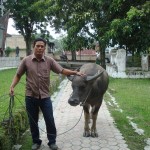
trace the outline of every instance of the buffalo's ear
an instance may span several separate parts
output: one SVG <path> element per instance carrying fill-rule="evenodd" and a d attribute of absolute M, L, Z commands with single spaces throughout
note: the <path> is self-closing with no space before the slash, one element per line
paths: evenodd
<path fill-rule="evenodd" d="M 98 71 L 95 75 L 91 76 L 87 76 L 86 81 L 92 81 L 96 79 L 101 76 L 104 70 L 100 71 L 99 69 Z"/>
<path fill-rule="evenodd" d="M 67 77 L 71 82 L 73 80 L 75 75 L 68 75 Z M 78 68 L 74 70 L 79 71 L 80 71 L 80 68 Z"/>
<path fill-rule="evenodd" d="M 68 75 L 67 78 L 71 81 L 74 79 L 74 75 Z"/>

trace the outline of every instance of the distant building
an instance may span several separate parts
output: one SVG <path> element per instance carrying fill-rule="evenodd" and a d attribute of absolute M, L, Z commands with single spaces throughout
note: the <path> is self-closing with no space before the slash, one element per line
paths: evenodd
<path fill-rule="evenodd" d="M 12 36 L 8 36 L 6 37 L 5 48 L 7 47 L 11 47 L 9 48 L 14 49 L 14 52 L 10 53 L 10 57 L 15 57 L 16 55 L 15 50 L 17 46 L 19 47 L 20 51 L 19 52 L 19 56 L 22 57 L 26 56 L 26 44 L 23 36 L 21 35 L 10 35 Z M 48 49 L 49 45 L 47 44 L 46 50 L 46 54 L 47 56 L 49 52 Z M 31 45 L 31 49 L 32 51 L 32 47 Z"/>
<path fill-rule="evenodd" d="M 25 50 L 26 49 L 26 45 L 24 39 L 25 38 L 21 35 L 11 35 L 11 37 L 8 37 L 6 38 L 5 47 L 9 47 L 13 49 L 15 49 L 18 45 L 20 49 L 24 49 Z"/>

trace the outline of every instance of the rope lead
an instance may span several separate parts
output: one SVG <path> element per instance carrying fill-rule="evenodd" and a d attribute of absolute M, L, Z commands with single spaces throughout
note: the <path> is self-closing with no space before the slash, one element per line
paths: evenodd
<path fill-rule="evenodd" d="M 14 127 L 13 129 L 14 125 L 14 121 L 13 114 L 14 100 L 14 96 L 10 96 L 9 107 L 9 125 L 8 132 L 11 138 L 12 143 L 13 143 L 15 138 L 14 137 Z"/>

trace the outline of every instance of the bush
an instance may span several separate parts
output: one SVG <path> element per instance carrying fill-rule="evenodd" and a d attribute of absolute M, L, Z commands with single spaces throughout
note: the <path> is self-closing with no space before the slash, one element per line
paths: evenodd
<path fill-rule="evenodd" d="M 6 57 L 9 57 L 9 55 L 12 51 L 16 50 L 9 47 L 6 47 L 5 52 Z"/>
<path fill-rule="evenodd" d="M 10 118 L 2 122 L 1 121 L 2 128 L 0 128 L 0 149 L 3 150 L 10 150 L 15 143 L 20 139 L 21 135 L 25 132 L 28 127 L 28 120 L 26 111 L 23 108 L 22 110 L 18 110 L 17 113 L 16 111 L 12 119 L 10 121 Z"/>

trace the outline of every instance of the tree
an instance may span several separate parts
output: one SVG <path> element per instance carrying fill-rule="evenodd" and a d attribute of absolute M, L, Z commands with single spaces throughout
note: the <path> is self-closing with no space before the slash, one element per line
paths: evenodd
<path fill-rule="evenodd" d="M 32 35 L 36 33 L 38 29 L 41 30 L 41 33 L 48 36 L 49 34 L 49 33 L 46 29 L 47 24 L 48 26 L 47 20 L 44 14 L 39 12 L 42 11 L 44 9 L 43 7 L 39 8 L 38 7 L 39 11 L 36 10 L 38 9 L 34 6 L 36 5 L 38 1 L 36 0 L 8 0 L 4 3 L 5 9 L 6 10 L 10 10 L 10 17 L 13 18 L 13 19 L 15 23 L 15 27 L 24 38 L 26 45 L 26 55 L 29 55 L 31 50 Z"/>
<path fill-rule="evenodd" d="M 106 15 L 109 7 L 110 1 L 95 0 L 91 0 L 77 1 L 71 0 L 69 1 L 56 1 L 55 3 L 54 10 L 55 14 L 53 23 L 56 28 L 61 27 L 66 30 L 70 38 L 74 38 L 78 37 L 78 34 L 87 35 L 87 39 L 89 37 L 94 40 L 98 41 L 101 49 L 101 58 L 102 66 L 105 67 L 105 48 L 110 39 L 104 38 L 105 32 L 106 32 L 109 25 L 110 24 Z"/>
<path fill-rule="evenodd" d="M 116 10 L 114 5 L 111 10 L 117 14 L 123 14 L 122 17 L 116 18 L 113 19 L 111 23 L 110 27 L 106 34 L 111 39 L 113 39 L 114 44 L 118 43 L 120 46 L 125 45 L 127 50 L 129 50 L 134 54 L 135 51 L 139 53 L 141 52 L 145 53 L 147 52 L 149 47 L 150 47 L 150 19 L 149 21 L 150 13 L 150 2 L 148 1 L 143 0 L 141 1 L 135 1 L 137 2 L 131 1 L 120 1 L 122 2 L 118 5 L 117 6 L 118 10 L 117 8 Z M 122 9 L 124 8 L 128 9 L 125 11 Z"/>
<path fill-rule="evenodd" d="M 79 35 L 81 36 L 77 36 L 73 38 L 71 35 L 71 38 L 69 34 L 67 37 L 66 35 L 65 39 L 64 37 L 62 41 L 63 49 L 68 50 L 70 50 L 72 55 L 72 60 L 75 61 L 76 61 L 76 51 L 80 51 L 85 48 L 89 48 L 91 46 L 87 38 L 83 36 Z"/>
<path fill-rule="evenodd" d="M 58 30 L 61 28 L 67 31 L 69 39 L 74 43 L 79 34 L 83 34 L 87 35 L 94 40 L 98 41 L 101 55 L 100 54 L 101 60 L 101 64 L 105 69 L 105 49 L 109 44 L 111 38 L 113 42 L 113 45 L 117 44 L 121 45 L 125 45 L 128 49 L 139 50 L 137 51 L 144 50 L 148 48 L 150 43 L 149 40 L 149 35 L 150 29 L 149 22 L 150 12 L 149 1 L 143 0 L 132 1 L 130 0 L 82 0 L 84 1 L 76 0 L 68 0 L 70 1 L 62 0 L 54 0 L 53 3 L 52 9 L 48 9 L 45 11 L 48 16 L 48 11 L 52 15 L 54 19 L 50 20 L 54 27 Z M 47 4 L 53 0 L 46 0 L 42 2 Z M 144 38 L 146 34 L 146 39 Z"/>

